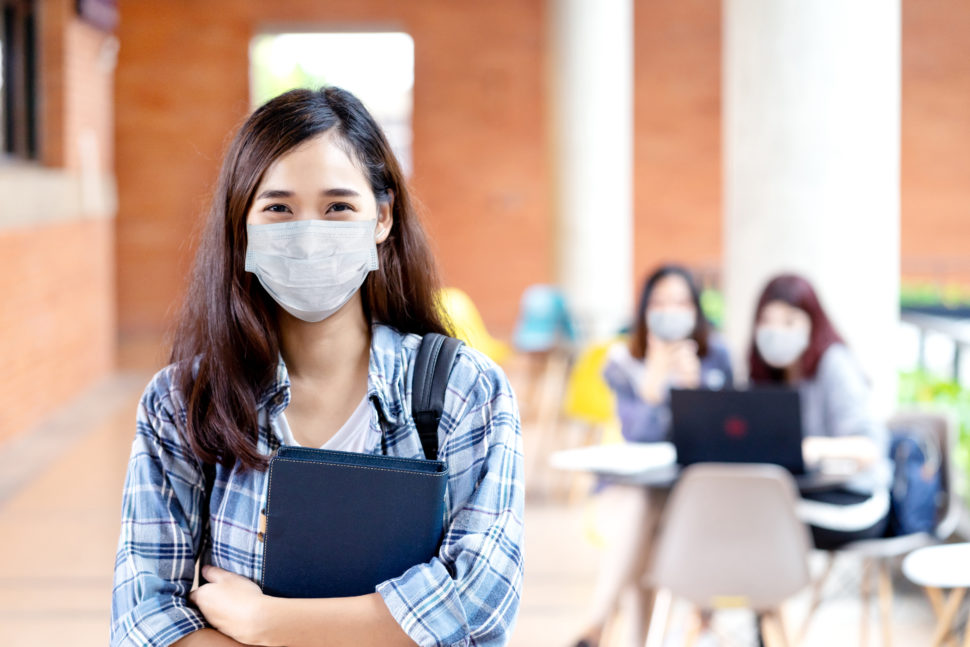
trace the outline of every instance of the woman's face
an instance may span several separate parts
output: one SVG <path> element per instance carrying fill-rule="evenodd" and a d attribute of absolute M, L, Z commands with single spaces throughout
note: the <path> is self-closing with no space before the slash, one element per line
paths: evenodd
<path fill-rule="evenodd" d="M 380 244 L 387 238 L 392 222 L 392 199 L 378 203 L 367 178 L 360 167 L 336 140 L 337 135 L 332 130 L 307 141 L 277 159 L 264 173 L 247 216 L 247 224 L 254 225 L 313 219 L 347 221 L 377 220 L 375 241 Z"/>
<path fill-rule="evenodd" d="M 695 308 L 689 283 L 681 275 L 669 274 L 656 282 L 650 296 L 646 311 L 647 327 L 653 337 L 666 342 L 676 342 L 687 338 L 692 334 L 696 326 L 697 313 Z"/>
<path fill-rule="evenodd" d="M 648 311 L 653 310 L 686 309 L 693 311 L 694 307 L 689 283 L 682 276 L 675 274 L 670 274 L 659 280 L 652 291 L 647 307 Z"/>
<path fill-rule="evenodd" d="M 809 315 L 803 310 L 782 301 L 770 301 L 762 310 L 758 320 L 758 327 L 765 326 L 776 328 L 784 328 L 809 333 L 811 328 L 811 321 Z"/>
<path fill-rule="evenodd" d="M 811 327 L 811 319 L 805 311 L 781 301 L 772 301 L 764 306 L 758 318 L 755 333 L 755 343 L 759 352 L 767 364 L 779 369 L 787 369 L 795 365 L 801 358 L 810 343 Z"/>

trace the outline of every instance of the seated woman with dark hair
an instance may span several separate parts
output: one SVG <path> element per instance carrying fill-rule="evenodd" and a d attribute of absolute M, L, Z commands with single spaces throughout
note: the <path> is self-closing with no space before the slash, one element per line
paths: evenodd
<path fill-rule="evenodd" d="M 668 403 L 670 388 L 705 388 L 718 389 L 731 386 L 732 376 L 730 357 L 726 348 L 713 334 L 711 325 L 703 314 L 700 302 L 700 292 L 689 272 L 678 265 L 665 265 L 654 271 L 645 281 L 629 345 L 619 344 L 612 348 L 603 374 L 617 398 L 618 413 L 624 438 L 633 442 L 652 442 L 666 440 L 670 425 L 670 415 Z"/>
<path fill-rule="evenodd" d="M 811 526 L 816 548 L 829 549 L 854 540 L 883 536 L 888 518 L 891 470 L 888 458 L 888 429 L 871 413 L 869 385 L 861 369 L 826 314 L 811 284 L 800 276 L 788 274 L 776 277 L 764 288 L 757 305 L 750 354 L 750 377 L 753 385 L 786 385 L 798 390 L 801 396 L 805 460 L 810 465 L 831 460 L 854 462 L 859 471 L 841 488 L 803 496 L 799 509 L 800 517 Z"/>
<path fill-rule="evenodd" d="M 665 265 L 653 272 L 644 283 L 629 344 L 618 344 L 612 347 L 604 371 L 604 377 L 616 396 L 622 434 L 628 442 L 653 442 L 667 440 L 670 426 L 669 393 L 671 388 L 721 388 L 731 386 L 733 380 L 729 353 L 716 337 L 701 308 L 699 291 L 690 273 L 679 265 Z M 644 645 L 653 594 L 643 584 L 655 530 L 666 499 L 666 490 L 633 486 L 611 486 L 603 493 L 604 505 L 610 509 L 613 536 L 599 572 L 590 617 L 577 646 L 593 647 L 599 644 L 605 624 L 617 605 L 621 593 L 629 589 L 633 601 L 632 626 L 629 645 Z"/>

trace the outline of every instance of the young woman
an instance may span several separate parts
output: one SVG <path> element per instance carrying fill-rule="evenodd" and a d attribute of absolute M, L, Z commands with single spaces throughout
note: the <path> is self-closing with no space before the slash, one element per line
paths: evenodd
<path fill-rule="evenodd" d="M 168 367 L 154 377 L 142 398 L 123 497 L 123 517 L 115 570 L 111 645 L 285 645 L 289 647 L 352 645 L 500 645 L 506 642 L 517 613 L 522 575 L 523 491 L 521 441 L 516 401 L 503 373 L 483 355 L 462 347 L 452 371 L 439 428 L 439 458 L 448 464 L 445 534 L 436 557 L 378 585 L 372 594 L 349 598 L 287 599 L 264 596 L 258 586 L 263 545 L 258 523 L 265 502 L 268 459 L 282 443 L 377 454 L 425 458 L 410 410 L 410 378 L 421 334 L 446 331 L 435 306 L 435 267 L 399 167 L 381 131 L 357 99 L 338 88 L 290 91 L 259 108 L 238 131 L 225 159 Z M 217 463 L 207 525 L 199 516 L 205 491 L 202 463 Z M 191 592 L 197 561 L 208 583 Z"/>
<path fill-rule="evenodd" d="M 701 308 L 699 291 L 690 273 L 678 265 L 665 265 L 653 272 L 644 284 L 630 342 L 612 347 L 603 375 L 616 396 L 622 434 L 630 442 L 653 442 L 666 440 L 670 429 L 669 392 L 671 388 L 724 388 L 732 385 L 732 370 L 728 351 L 716 338 Z M 603 504 L 615 522 L 612 539 L 599 572 L 589 619 L 577 647 L 594 647 L 599 644 L 605 625 L 625 590 L 630 593 L 632 626 L 629 645 L 643 646 L 653 595 L 642 585 L 657 524 L 666 500 L 666 490 L 616 486 L 606 489 Z"/>
<path fill-rule="evenodd" d="M 754 385 L 778 384 L 796 388 L 801 395 L 805 460 L 809 465 L 835 461 L 854 464 L 858 472 L 842 488 L 804 496 L 800 504 L 799 514 L 811 527 L 817 548 L 833 548 L 853 540 L 882 536 L 888 519 L 891 470 L 888 457 L 888 430 L 870 413 L 869 386 L 863 373 L 827 316 L 811 284 L 802 277 L 788 274 L 776 277 L 767 284 L 758 300 L 750 356 L 750 377 Z"/>
<path fill-rule="evenodd" d="M 629 345 L 621 344 L 613 346 L 603 374 L 617 398 L 617 405 L 623 436 L 630 442 L 649 442 L 666 440 L 670 427 L 669 392 L 671 388 L 695 389 L 700 388 L 720 389 L 732 385 L 732 372 L 729 354 L 725 346 L 716 339 L 701 309 L 700 292 L 689 272 L 678 265 L 665 265 L 654 271 L 645 281 Z"/>

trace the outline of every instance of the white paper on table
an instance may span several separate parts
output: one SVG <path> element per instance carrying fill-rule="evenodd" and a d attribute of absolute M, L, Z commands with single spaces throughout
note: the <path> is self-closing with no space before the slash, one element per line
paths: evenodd
<path fill-rule="evenodd" d="M 584 471 L 605 474 L 630 475 L 670 466 L 676 463 L 676 450 L 671 442 L 654 442 L 652 443 L 622 443 L 591 446 L 559 451 L 552 454 L 549 460 L 551 465 L 558 469 L 572 471 Z"/>

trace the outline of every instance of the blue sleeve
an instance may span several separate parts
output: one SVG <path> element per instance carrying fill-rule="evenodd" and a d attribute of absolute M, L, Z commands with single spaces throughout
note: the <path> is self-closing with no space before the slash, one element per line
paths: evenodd
<path fill-rule="evenodd" d="M 733 367 L 730 354 L 726 346 L 715 340 L 710 347 L 710 355 L 712 362 L 712 368 L 716 369 L 722 372 L 724 376 L 724 384 L 723 388 L 731 388 L 734 384 Z"/>
<path fill-rule="evenodd" d="M 670 420 L 669 404 L 665 402 L 655 405 L 648 403 L 640 396 L 624 371 L 615 362 L 607 362 L 602 375 L 616 396 L 617 412 L 621 425 L 621 433 L 628 442 L 656 442 L 666 440 L 669 432 Z"/>
<path fill-rule="evenodd" d="M 137 424 L 122 499 L 123 516 L 114 572 L 110 642 L 111 647 L 164 647 L 197 630 L 207 626 L 202 614 L 186 600 L 195 575 L 196 551 L 201 531 L 199 508 L 203 488 L 201 472 L 194 460 L 187 456 L 178 437 L 166 375 L 163 371 L 149 385 L 138 407 Z"/>
<path fill-rule="evenodd" d="M 448 492 L 450 519 L 438 556 L 429 563 L 417 565 L 398 578 L 382 583 L 377 589 L 400 626 L 420 647 L 497 647 L 507 644 L 518 613 L 523 572 L 524 492 L 522 445 L 519 416 L 514 395 L 501 369 L 482 355 L 463 348 L 451 376 L 441 422 L 445 436 L 441 456 L 449 465 Z"/>
<path fill-rule="evenodd" d="M 670 417 L 669 406 L 667 402 L 656 405 L 649 404 L 640 398 L 617 397 L 618 415 L 620 419 L 622 436 L 629 442 L 655 442 L 667 440 L 670 424 Z"/>

